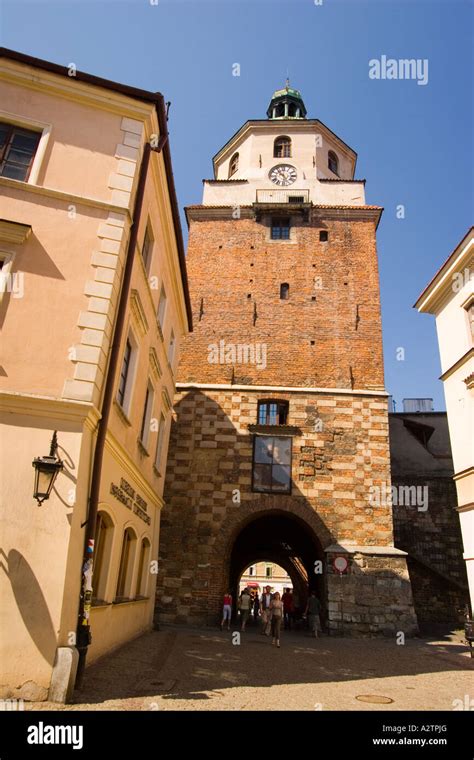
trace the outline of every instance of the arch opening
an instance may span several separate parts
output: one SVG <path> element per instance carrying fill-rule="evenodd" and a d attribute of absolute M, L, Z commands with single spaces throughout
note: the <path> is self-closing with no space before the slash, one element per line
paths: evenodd
<path fill-rule="evenodd" d="M 300 519 L 292 515 L 274 510 L 251 520 L 240 531 L 234 541 L 231 552 L 229 570 L 229 587 L 235 599 L 239 597 L 242 576 L 247 568 L 261 562 L 273 563 L 283 569 L 290 578 L 295 600 L 295 612 L 298 619 L 302 617 L 305 609 L 309 591 L 314 589 L 321 602 L 324 618 L 326 614 L 326 593 L 324 573 L 324 554 L 320 543 L 313 530 Z M 272 580 L 268 578 L 268 583 L 259 583 L 259 594 L 268 585 L 273 586 Z"/>

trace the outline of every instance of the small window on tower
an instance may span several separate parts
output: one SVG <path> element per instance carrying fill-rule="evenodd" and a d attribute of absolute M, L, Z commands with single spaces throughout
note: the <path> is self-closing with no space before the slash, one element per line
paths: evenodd
<path fill-rule="evenodd" d="M 271 239 L 276 240 L 288 240 L 290 237 L 290 222 L 289 218 L 273 217 L 271 224 Z"/>
<path fill-rule="evenodd" d="M 337 175 L 338 175 L 338 160 L 337 156 L 333 151 L 329 151 L 328 154 L 328 167 L 330 171 Z"/>
<path fill-rule="evenodd" d="M 235 174 L 238 170 L 239 162 L 239 154 L 237 151 L 232 157 L 229 166 L 229 178 Z"/>
<path fill-rule="evenodd" d="M 280 286 L 280 299 L 283 300 L 288 300 L 289 298 L 289 284 L 287 283 L 282 283 Z"/>
<path fill-rule="evenodd" d="M 327 242 L 328 240 L 328 231 L 324 230 L 321 230 L 319 233 L 319 238 L 320 242 Z"/>
<path fill-rule="evenodd" d="M 268 400 L 258 402 L 258 424 L 263 425 L 283 425 L 287 424 L 289 403 L 288 401 Z"/>
<path fill-rule="evenodd" d="M 291 139 L 286 136 L 282 136 L 276 138 L 274 142 L 274 157 L 280 158 L 284 158 L 291 157 Z"/>

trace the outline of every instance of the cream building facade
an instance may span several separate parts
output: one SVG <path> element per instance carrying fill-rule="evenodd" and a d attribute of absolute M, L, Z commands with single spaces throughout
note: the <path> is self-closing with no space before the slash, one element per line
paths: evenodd
<path fill-rule="evenodd" d="M 272 593 L 278 592 L 282 594 L 285 588 L 293 589 L 293 587 L 291 579 L 287 572 L 282 567 L 275 563 L 262 561 L 253 564 L 246 568 L 240 579 L 239 588 L 240 593 L 245 588 L 256 588 L 259 594 L 263 592 L 264 588 L 269 585 L 272 589 Z"/>
<path fill-rule="evenodd" d="M 435 315 L 439 346 L 443 381 L 456 483 L 459 515 L 462 533 L 471 604 L 471 614 L 474 609 L 474 226 L 467 233 L 422 293 L 414 306 L 421 312 Z"/>
<path fill-rule="evenodd" d="M 113 398 L 108 419 L 101 472 L 89 619 L 92 635 L 88 663 L 152 626 L 156 579 L 160 515 L 177 364 L 182 340 L 192 326 L 182 239 L 167 136 L 166 111 L 162 96 L 93 77 L 10 51 L 3 51 L 0 67 L 0 192 L 2 196 L 0 231 L 2 357 L 1 384 L 2 631 L 0 683 L 3 697 L 63 700 L 70 691 L 76 662 L 75 650 L 85 537 L 88 524 L 91 475 L 112 352 L 119 357 L 112 378 Z M 39 507 L 33 499 L 33 459 L 47 453 L 55 429 L 62 466 L 50 498 Z M 123 326 L 117 329 L 121 298 L 125 304 Z M 153 146 L 146 172 L 143 163 L 147 145 Z M 123 285 L 127 266 L 132 267 L 129 288 Z"/>

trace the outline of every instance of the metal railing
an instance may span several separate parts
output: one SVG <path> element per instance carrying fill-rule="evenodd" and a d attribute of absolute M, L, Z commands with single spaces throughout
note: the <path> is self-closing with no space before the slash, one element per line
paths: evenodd
<path fill-rule="evenodd" d="M 294 189 L 265 189 L 256 191 L 256 203 L 274 203 L 280 204 L 284 203 L 309 203 L 309 190 L 307 189 L 302 190 Z"/>

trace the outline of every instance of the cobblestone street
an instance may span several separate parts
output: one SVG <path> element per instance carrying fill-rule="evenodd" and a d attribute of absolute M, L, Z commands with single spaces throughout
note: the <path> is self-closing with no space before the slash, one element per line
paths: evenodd
<path fill-rule="evenodd" d="M 232 645 L 233 634 L 217 630 L 167 627 L 161 631 L 146 634 L 88 668 L 83 689 L 76 693 L 76 704 L 67 706 L 42 703 L 24 705 L 26 709 L 97 710 L 417 710 L 450 710 L 462 704 L 466 707 L 474 695 L 472 670 L 474 665 L 460 635 L 452 635 L 443 639 L 410 639 L 402 646 L 389 639 L 311 638 L 303 633 L 283 633 L 281 649 L 277 649 L 253 628 L 242 634 L 240 645 Z M 360 701 L 360 696 L 367 697 L 372 701 Z"/>

